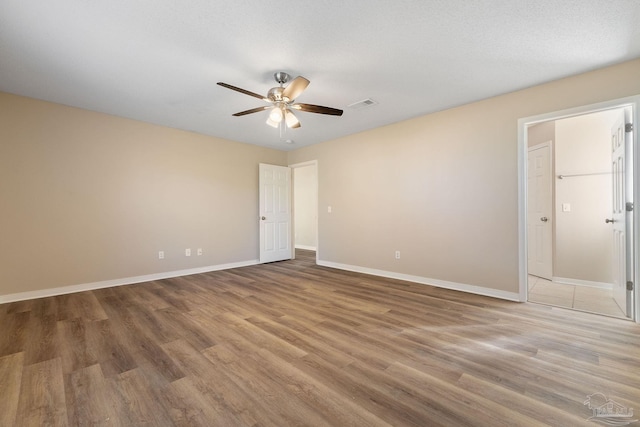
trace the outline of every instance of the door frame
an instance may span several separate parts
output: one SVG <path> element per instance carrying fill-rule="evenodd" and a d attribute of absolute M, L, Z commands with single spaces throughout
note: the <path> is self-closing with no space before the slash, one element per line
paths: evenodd
<path fill-rule="evenodd" d="M 315 182 L 316 188 L 315 187 L 316 205 L 315 219 L 316 249 L 316 264 L 318 263 L 320 251 L 320 237 L 318 224 L 319 214 L 319 169 L 318 160 L 311 160 L 303 162 L 292 164 L 288 166 L 292 171 L 292 186 L 291 193 L 292 223 L 291 244 L 293 255 L 293 259 L 295 259 L 295 202 L 294 198 L 295 190 L 295 176 L 294 169 L 311 166 L 315 166 L 316 176 Z"/>
<path fill-rule="evenodd" d="M 518 140 L 517 144 L 518 166 L 518 220 L 519 254 L 519 300 L 525 303 L 528 299 L 527 266 L 528 255 L 527 250 L 528 245 L 527 232 L 527 187 L 526 183 L 527 179 L 528 128 L 535 124 L 618 108 L 631 108 L 632 121 L 634 128 L 632 135 L 633 157 L 632 162 L 633 166 L 634 182 L 638 182 L 637 178 L 640 171 L 640 148 L 638 142 L 638 125 L 640 121 L 640 95 L 638 95 L 577 107 L 518 119 Z M 640 248 L 640 239 L 637 235 L 640 222 L 640 209 L 638 205 L 640 198 L 640 185 L 634 185 L 633 194 L 634 209 L 632 215 L 633 228 L 632 245 L 633 249 L 632 270 L 632 279 L 634 283 L 633 298 L 633 307 L 631 319 L 640 324 L 640 305 L 638 301 L 640 282 L 639 260 Z"/>

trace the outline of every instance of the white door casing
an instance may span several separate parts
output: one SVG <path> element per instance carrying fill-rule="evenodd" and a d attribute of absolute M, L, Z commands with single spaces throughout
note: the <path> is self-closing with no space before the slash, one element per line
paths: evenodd
<path fill-rule="evenodd" d="M 633 284 L 633 289 L 627 289 L 627 316 L 633 319 L 637 322 L 640 320 L 640 306 L 637 302 L 638 298 L 638 285 L 637 268 L 639 250 L 638 249 L 638 239 L 636 233 L 638 221 L 634 216 L 637 216 L 637 210 L 633 208 L 634 204 L 634 200 L 638 200 L 636 193 L 639 186 L 635 183 L 637 175 L 638 167 L 634 165 L 636 154 L 637 138 L 633 123 L 638 123 L 637 119 L 634 121 L 632 108 L 627 107 L 624 111 L 625 117 L 625 154 L 626 168 L 625 181 L 626 203 L 625 209 L 626 211 L 625 220 L 626 230 L 626 264 L 627 280 Z M 627 125 L 632 127 L 630 132 L 626 127 Z"/>
<path fill-rule="evenodd" d="M 611 224 L 612 230 L 613 258 L 613 297 L 625 315 L 629 316 L 628 305 L 628 295 L 626 287 L 627 278 L 626 255 L 627 250 L 626 219 L 626 184 L 625 135 L 625 124 L 624 111 L 616 121 L 611 129 L 612 171 L 612 216 L 604 220 Z"/>
<path fill-rule="evenodd" d="M 291 168 L 260 163 L 259 168 L 259 185 L 260 193 L 259 197 L 260 263 L 264 263 L 292 259 L 291 228 Z"/>
<path fill-rule="evenodd" d="M 553 257 L 552 246 L 552 191 L 551 168 L 551 142 L 546 142 L 529 148 L 528 152 L 527 195 L 527 222 L 528 244 L 528 273 L 540 277 L 551 280 L 553 275 L 552 264 Z"/>

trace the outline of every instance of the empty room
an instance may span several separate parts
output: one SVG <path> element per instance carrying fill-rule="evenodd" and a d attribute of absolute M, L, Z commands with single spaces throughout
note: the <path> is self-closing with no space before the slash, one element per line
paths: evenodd
<path fill-rule="evenodd" d="M 640 117 L 640 2 L 629 0 L 541 1 L 302 1 L 282 3 L 260 1 L 48 2 L 1 0 L 0 5 L 0 426 L 548 426 L 635 425 L 640 411 L 640 349 L 638 169 L 640 165 L 637 124 Z"/>

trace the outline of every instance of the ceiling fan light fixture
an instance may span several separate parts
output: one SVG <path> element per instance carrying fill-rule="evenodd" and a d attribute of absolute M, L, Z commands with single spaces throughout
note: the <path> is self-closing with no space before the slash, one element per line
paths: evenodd
<path fill-rule="evenodd" d="M 276 122 L 274 121 L 269 117 L 266 122 L 266 124 L 272 127 L 277 128 L 279 127 L 280 122 Z"/>
<path fill-rule="evenodd" d="M 275 122 L 275 123 L 279 123 L 282 121 L 283 117 L 283 113 L 280 107 L 276 107 L 274 108 L 273 108 L 269 116 L 269 120 Z"/>
<path fill-rule="evenodd" d="M 292 128 L 296 128 L 300 127 L 300 123 L 296 116 L 295 116 L 293 112 L 288 109 L 286 110 L 285 111 L 285 121 L 287 125 L 287 127 Z"/>

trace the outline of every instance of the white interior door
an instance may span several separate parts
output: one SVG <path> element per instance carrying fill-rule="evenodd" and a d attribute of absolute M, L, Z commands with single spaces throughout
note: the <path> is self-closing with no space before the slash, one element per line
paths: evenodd
<path fill-rule="evenodd" d="M 528 239 L 528 273 L 551 281 L 553 272 L 552 267 L 552 192 L 551 169 L 551 144 L 547 142 L 529 148 L 528 155 L 527 206 L 528 217 L 527 221 Z"/>
<path fill-rule="evenodd" d="M 264 263 L 292 259 L 291 216 L 291 168 L 265 164 L 259 164 L 259 182 L 260 194 L 259 198 L 260 232 L 260 262 Z"/>
<path fill-rule="evenodd" d="M 625 315 L 630 316 L 627 287 L 627 267 L 626 258 L 627 246 L 626 223 L 626 184 L 625 135 L 625 124 L 624 111 L 612 127 L 611 134 L 612 164 L 612 181 L 613 185 L 612 198 L 612 217 L 604 220 L 611 224 L 612 230 L 613 252 L 613 297 Z"/>

